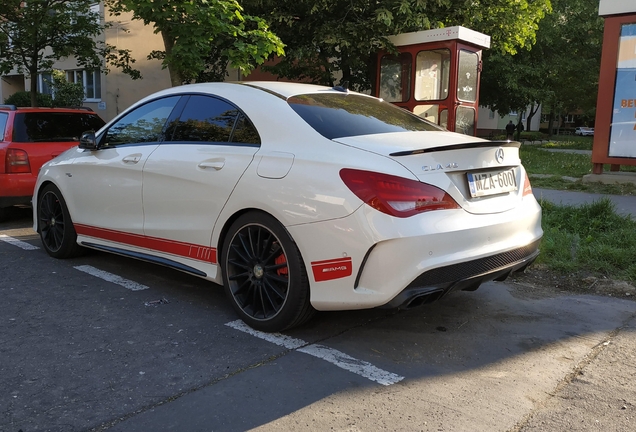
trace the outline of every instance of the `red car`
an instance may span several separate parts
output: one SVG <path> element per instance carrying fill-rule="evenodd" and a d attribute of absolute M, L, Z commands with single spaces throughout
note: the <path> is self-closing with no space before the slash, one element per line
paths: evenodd
<path fill-rule="evenodd" d="M 34 187 L 40 167 L 45 163 L 68 149 L 77 145 L 82 132 L 101 128 L 105 123 L 98 115 L 88 109 L 48 108 L 17 108 L 12 105 L 0 105 L 0 220 L 6 216 L 8 208 L 15 205 L 30 205 Z"/>

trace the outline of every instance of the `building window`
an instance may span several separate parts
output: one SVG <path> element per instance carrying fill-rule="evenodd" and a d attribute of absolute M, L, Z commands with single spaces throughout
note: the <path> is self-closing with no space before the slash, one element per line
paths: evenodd
<path fill-rule="evenodd" d="M 509 114 L 509 116 L 516 116 L 518 115 L 517 111 L 511 111 Z"/>
<path fill-rule="evenodd" d="M 565 116 L 565 123 L 573 123 L 574 121 L 574 116 L 571 114 L 569 114 Z"/>
<path fill-rule="evenodd" d="M 53 81 L 51 72 L 47 73 L 42 73 L 38 74 L 37 80 L 37 89 L 38 93 L 52 95 L 53 91 L 51 85 Z"/>
<path fill-rule="evenodd" d="M 101 16 L 100 13 L 100 7 L 99 3 L 98 3 L 91 5 L 89 9 L 90 13 L 95 14 L 95 25 L 99 25 L 100 23 Z"/>
<path fill-rule="evenodd" d="M 495 117 L 495 112 L 493 110 L 489 110 L 489 119 L 494 119 Z"/>
<path fill-rule="evenodd" d="M 68 81 L 74 83 L 81 83 L 83 86 L 86 100 L 101 100 L 101 75 L 100 70 L 70 70 L 66 72 Z"/>

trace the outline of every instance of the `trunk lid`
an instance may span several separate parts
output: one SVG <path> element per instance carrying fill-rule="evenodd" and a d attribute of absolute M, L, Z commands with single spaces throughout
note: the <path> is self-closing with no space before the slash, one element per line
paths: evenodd
<path fill-rule="evenodd" d="M 519 142 L 491 141 L 446 131 L 428 132 L 403 132 L 338 138 L 334 140 L 339 143 L 385 156 L 404 166 L 421 181 L 444 190 L 452 196 L 462 208 L 471 213 L 480 214 L 496 213 L 506 211 L 516 206 L 522 198 L 525 176 L 525 172 L 519 158 Z"/>

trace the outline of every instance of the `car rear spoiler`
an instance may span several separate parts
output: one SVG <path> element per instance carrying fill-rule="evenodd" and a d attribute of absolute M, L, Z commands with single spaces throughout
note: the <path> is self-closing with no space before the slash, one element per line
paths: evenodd
<path fill-rule="evenodd" d="M 392 157 L 413 155 L 427 153 L 465 149 L 469 148 L 490 147 L 515 147 L 520 148 L 521 142 L 502 140 L 500 141 L 484 141 L 464 143 L 445 146 L 434 147 L 423 149 L 395 152 L 390 154 Z"/>

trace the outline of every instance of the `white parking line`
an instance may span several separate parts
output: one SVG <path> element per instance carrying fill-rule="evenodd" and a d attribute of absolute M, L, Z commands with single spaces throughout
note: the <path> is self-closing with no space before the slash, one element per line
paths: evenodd
<path fill-rule="evenodd" d="M 314 344 L 298 349 L 298 351 L 320 358 L 341 368 L 362 376 L 370 380 L 386 386 L 391 385 L 403 380 L 405 378 L 398 375 L 381 369 L 376 367 L 370 363 L 352 357 L 338 350 L 321 345 Z"/>
<path fill-rule="evenodd" d="M 4 241 L 5 242 L 16 246 L 24 250 L 36 250 L 40 248 L 38 247 L 30 244 L 14 238 L 3 234 L 1 235 L 0 236 L 0 241 Z"/>
<path fill-rule="evenodd" d="M 255 330 L 248 326 L 241 320 L 226 323 L 226 325 L 235 329 L 283 347 L 305 353 L 324 360 L 333 364 L 345 370 L 355 373 L 380 384 L 387 386 L 401 381 L 405 378 L 398 375 L 378 368 L 368 362 L 356 359 L 342 352 L 322 345 L 310 344 L 302 340 L 294 338 L 278 333 L 266 333 Z"/>
<path fill-rule="evenodd" d="M 224 324 L 227 326 L 275 344 L 293 350 L 308 345 L 308 343 L 302 340 L 294 338 L 278 333 L 267 333 L 255 330 L 247 325 L 241 319 Z"/>
<path fill-rule="evenodd" d="M 73 267 L 78 270 L 96 277 L 112 283 L 116 284 L 133 291 L 136 291 L 148 289 L 149 287 L 130 280 L 128 280 L 114 274 L 104 271 L 98 269 L 91 266 L 85 265 Z"/>

